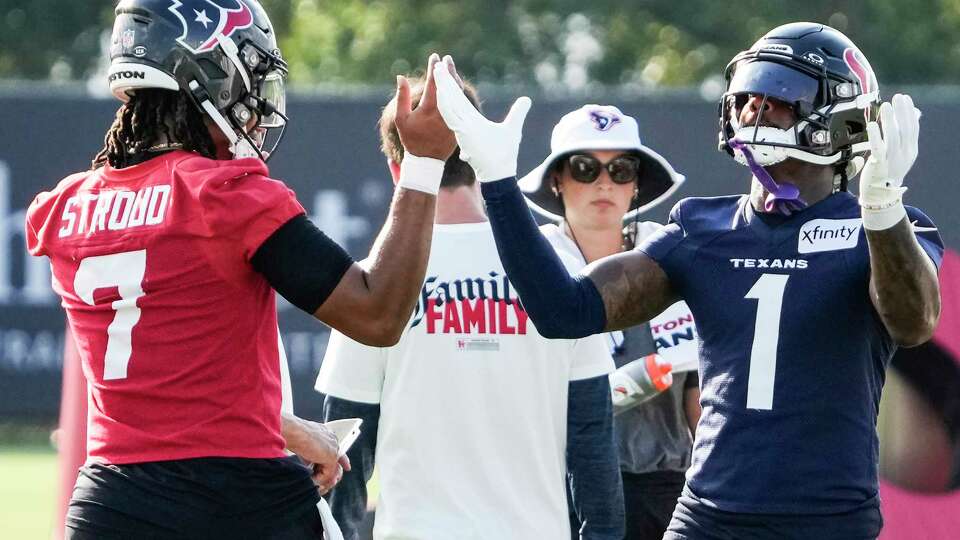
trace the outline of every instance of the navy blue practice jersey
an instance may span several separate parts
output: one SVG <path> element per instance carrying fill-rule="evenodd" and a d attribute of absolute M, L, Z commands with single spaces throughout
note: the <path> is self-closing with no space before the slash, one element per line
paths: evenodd
<path fill-rule="evenodd" d="M 868 290 L 870 273 L 868 248 L 856 197 L 842 191 L 788 218 L 773 216 L 757 217 L 746 196 L 683 199 L 673 208 L 668 225 L 637 248 L 659 262 L 674 289 L 690 306 L 699 329 L 702 416 L 696 434 L 693 462 L 687 477 L 689 491 L 707 504 L 726 511 L 752 513 L 834 513 L 878 503 L 878 442 L 876 423 L 885 370 L 896 348 L 870 301 Z M 907 207 L 921 246 L 939 268 L 944 247 L 934 225 L 923 212 Z"/>

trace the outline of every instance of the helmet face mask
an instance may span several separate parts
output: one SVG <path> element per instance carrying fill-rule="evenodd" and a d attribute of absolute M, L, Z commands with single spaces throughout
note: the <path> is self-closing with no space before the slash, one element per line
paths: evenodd
<path fill-rule="evenodd" d="M 235 157 L 263 157 L 262 148 L 248 133 L 263 128 L 278 135 L 267 137 L 276 140 L 267 155 L 272 155 L 282 136 L 287 120 L 284 82 L 288 66 L 281 56 L 269 18 L 256 0 L 123 0 L 117 7 L 111 51 L 110 82 L 113 94 L 125 102 L 129 93 L 141 88 L 162 88 L 186 93 L 199 111 L 213 121 L 230 142 Z M 254 119 L 253 129 L 247 128 Z"/>
<path fill-rule="evenodd" d="M 845 165 L 856 155 L 863 155 L 868 149 L 866 124 L 873 116 L 880 100 L 875 77 L 867 61 L 852 42 L 838 31 L 814 23 L 794 23 L 776 28 L 762 38 L 750 49 L 735 56 L 725 70 L 727 89 L 720 102 L 720 148 L 746 165 L 742 152 L 733 150 L 727 142 L 735 138 L 749 147 L 761 166 L 767 166 L 792 158 L 819 165 L 832 165 L 839 171 L 845 171 Z M 776 100 L 790 107 L 795 117 L 793 125 L 785 129 L 771 125 L 764 117 L 765 107 L 761 106 L 754 122 L 749 125 L 741 125 L 739 115 L 750 96 L 759 96 L 763 101 Z"/>

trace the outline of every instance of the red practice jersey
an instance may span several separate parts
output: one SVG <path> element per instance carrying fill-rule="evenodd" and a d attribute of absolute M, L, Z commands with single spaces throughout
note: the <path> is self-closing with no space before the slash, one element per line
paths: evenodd
<path fill-rule="evenodd" d="M 54 289 L 61 297 L 82 361 L 89 389 L 88 460 L 117 464 L 182 459 L 209 456 L 259 458 L 283 457 L 284 441 L 280 432 L 281 393 L 275 292 L 249 262 L 261 244 L 280 226 L 305 211 L 285 184 L 269 178 L 267 166 L 257 159 L 217 161 L 179 150 L 122 170 L 107 167 L 67 177 L 52 191 L 39 194 L 27 212 L 27 245 L 33 255 L 50 257 Z"/>

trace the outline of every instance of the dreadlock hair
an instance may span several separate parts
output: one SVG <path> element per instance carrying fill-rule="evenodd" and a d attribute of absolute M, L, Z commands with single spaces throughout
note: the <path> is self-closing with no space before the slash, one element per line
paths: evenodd
<path fill-rule="evenodd" d="M 216 148 L 201 114 L 184 92 L 156 89 L 141 89 L 132 93 L 129 101 L 120 107 L 112 125 L 106 134 L 103 148 L 92 161 L 92 168 L 96 169 L 108 163 L 111 167 L 122 168 L 140 163 L 150 158 L 150 152 L 178 149 L 195 152 L 212 159 L 216 158 Z M 163 148 L 152 148 L 160 144 Z"/>

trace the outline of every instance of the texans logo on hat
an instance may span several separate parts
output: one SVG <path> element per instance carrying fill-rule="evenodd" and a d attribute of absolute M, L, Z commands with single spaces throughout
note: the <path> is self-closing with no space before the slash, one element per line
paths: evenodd
<path fill-rule="evenodd" d="M 596 127 L 600 131 L 607 131 L 622 120 L 621 118 L 615 114 L 608 113 L 600 110 L 590 111 L 590 117 Z"/>

